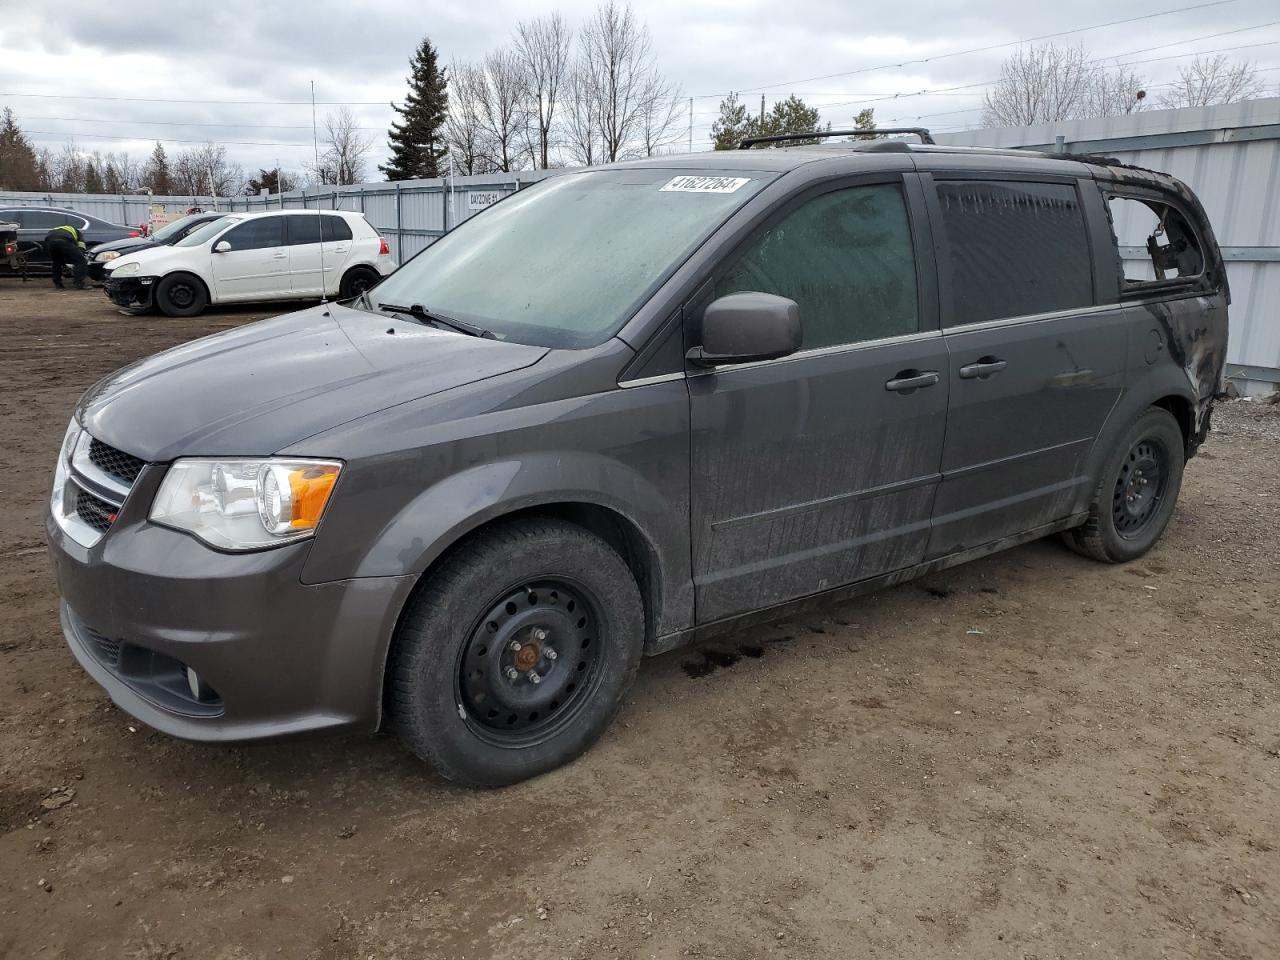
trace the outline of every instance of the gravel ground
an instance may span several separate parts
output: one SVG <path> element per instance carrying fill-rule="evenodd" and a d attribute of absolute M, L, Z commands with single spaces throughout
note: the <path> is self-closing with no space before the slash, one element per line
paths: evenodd
<path fill-rule="evenodd" d="M 1280 955 L 1280 625 L 1280 408 L 1262 402 L 1221 404 L 1204 452 L 1189 464 L 1179 507 L 1167 535 L 1145 559 L 1119 568 L 1095 565 L 1045 540 L 798 620 L 648 661 L 616 726 L 573 766 L 512 789 L 475 793 L 440 782 L 387 736 L 235 747 L 194 747 L 146 730 L 115 709 L 64 649 L 40 523 L 52 461 L 75 397 L 101 374 L 154 350 L 274 311 L 250 308 L 187 321 L 120 317 L 101 296 L 0 281 L 0 491 L 9 507 L 0 526 L 0 573 L 7 588 L 0 612 L 0 957 L 243 960 L 250 958 L 842 958 L 1274 958 Z"/>

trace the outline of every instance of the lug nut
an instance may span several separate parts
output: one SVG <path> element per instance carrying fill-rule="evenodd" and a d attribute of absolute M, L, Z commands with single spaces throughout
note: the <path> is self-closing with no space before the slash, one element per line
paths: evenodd
<path fill-rule="evenodd" d="M 527 676 L 528 680 L 535 685 L 542 683 L 542 677 L 535 671 L 530 670 Z"/>
<path fill-rule="evenodd" d="M 513 667 L 508 666 L 504 672 L 506 677 L 510 680 L 515 681 L 519 676 L 519 672 Z"/>
<path fill-rule="evenodd" d="M 518 652 L 522 648 L 522 644 L 517 640 L 512 640 L 509 645 L 509 649 L 514 652 Z"/>
<path fill-rule="evenodd" d="M 541 642 L 547 638 L 547 631 L 542 628 L 535 628 L 532 633 L 533 639 Z"/>
<path fill-rule="evenodd" d="M 552 660 L 553 661 L 557 659 L 558 655 L 557 651 L 554 648 L 548 647 L 544 650 L 544 654 L 548 660 Z"/>

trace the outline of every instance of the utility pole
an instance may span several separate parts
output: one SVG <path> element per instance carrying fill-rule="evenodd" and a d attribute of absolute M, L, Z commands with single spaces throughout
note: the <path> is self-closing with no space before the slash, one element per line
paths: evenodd
<path fill-rule="evenodd" d="M 693 151 L 693 97 L 689 97 L 688 120 L 688 148 L 690 155 Z"/>
<path fill-rule="evenodd" d="M 760 116 L 761 132 L 763 132 L 763 127 L 765 115 L 765 94 L 761 93 Z"/>

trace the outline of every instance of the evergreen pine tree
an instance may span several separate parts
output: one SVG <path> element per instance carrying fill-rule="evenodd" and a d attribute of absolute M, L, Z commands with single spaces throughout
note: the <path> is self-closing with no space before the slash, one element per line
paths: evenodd
<path fill-rule="evenodd" d="M 172 177 L 169 166 L 166 153 L 161 143 L 157 142 L 148 163 L 144 179 L 145 184 L 152 194 L 164 196 L 172 193 Z"/>
<path fill-rule="evenodd" d="M 106 192 L 103 178 L 99 163 L 100 158 L 95 155 L 85 160 L 85 174 L 84 193 L 99 194 Z"/>
<path fill-rule="evenodd" d="M 5 108 L 0 118 L 0 189 L 20 191 L 35 191 L 39 189 L 39 172 L 35 153 L 30 143 L 19 127 L 11 109 Z"/>
<path fill-rule="evenodd" d="M 392 123 L 388 136 L 391 147 L 391 156 L 387 164 L 379 168 L 389 181 L 441 176 L 442 162 L 447 153 L 443 128 L 447 117 L 448 96 L 446 71 L 439 66 L 436 50 L 428 39 L 424 38 L 411 61 L 411 74 L 408 79 L 409 91 L 403 106 L 391 105 L 402 118 Z"/>

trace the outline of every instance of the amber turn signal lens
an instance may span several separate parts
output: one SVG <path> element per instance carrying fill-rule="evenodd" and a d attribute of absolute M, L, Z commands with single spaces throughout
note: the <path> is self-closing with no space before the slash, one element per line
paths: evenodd
<path fill-rule="evenodd" d="M 337 465 L 312 466 L 291 471 L 288 476 L 292 507 L 291 527 L 298 529 L 311 529 L 318 525 L 339 473 Z"/>

